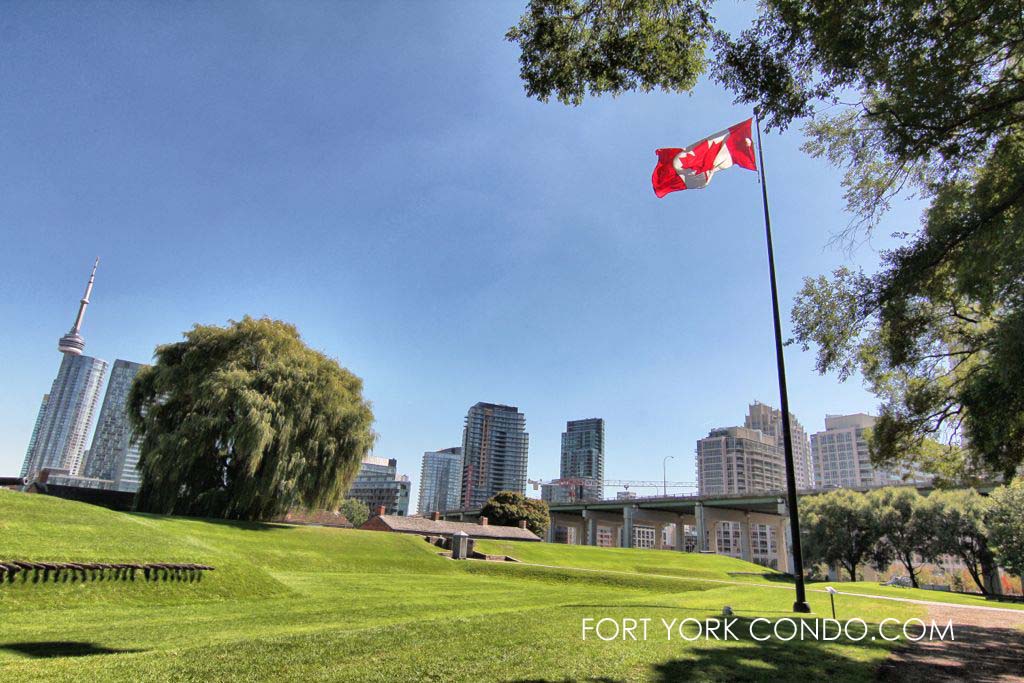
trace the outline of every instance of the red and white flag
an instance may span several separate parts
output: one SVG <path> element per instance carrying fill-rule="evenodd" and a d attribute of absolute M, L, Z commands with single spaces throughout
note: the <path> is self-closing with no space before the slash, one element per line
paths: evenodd
<path fill-rule="evenodd" d="M 658 162 L 651 177 L 655 194 L 660 198 L 671 192 L 680 190 L 704 188 L 710 181 L 714 173 L 735 165 L 752 170 L 757 170 L 751 132 L 752 119 L 748 119 L 729 128 L 706 138 L 686 148 L 666 148 L 657 150 Z"/>

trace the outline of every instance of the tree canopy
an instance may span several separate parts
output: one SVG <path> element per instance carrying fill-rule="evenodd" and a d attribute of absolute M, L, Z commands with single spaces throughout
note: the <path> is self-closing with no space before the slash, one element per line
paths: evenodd
<path fill-rule="evenodd" d="M 225 327 L 195 325 L 182 341 L 157 347 L 155 364 L 139 372 L 129 395 L 128 411 L 140 444 L 141 485 L 136 500 L 137 509 L 154 512 L 240 519 L 272 519 L 294 508 L 335 509 L 375 439 L 371 407 L 362 397 L 362 381 L 331 358 L 304 345 L 295 326 L 279 321 L 246 317 Z"/>
<path fill-rule="evenodd" d="M 838 489 L 824 494 L 802 498 L 800 502 L 800 514 L 802 522 L 801 536 L 805 558 L 811 563 L 839 564 L 848 571 L 852 581 L 856 581 L 858 567 L 875 558 L 875 553 L 882 531 L 878 514 L 871 502 L 862 494 L 844 489 Z"/>
<path fill-rule="evenodd" d="M 1010 485 L 998 488 L 990 495 L 990 505 L 987 523 L 990 543 L 1000 566 L 1020 577 L 1024 577 L 1024 478 L 1018 477 Z"/>
<path fill-rule="evenodd" d="M 891 558 L 899 561 L 907 571 L 912 587 L 918 588 L 918 568 L 923 561 L 932 561 L 933 535 L 928 516 L 924 511 L 924 499 L 913 487 L 888 487 L 869 492 L 867 497 L 879 526 L 878 552 L 876 552 L 876 566 L 882 570 Z"/>
<path fill-rule="evenodd" d="M 891 463 L 917 454 L 930 439 L 947 444 L 949 459 L 966 458 L 965 472 L 975 476 L 983 469 L 1009 477 L 1024 460 L 1024 193 L 1024 21 L 1018 3 L 908 0 L 764 0 L 751 27 L 734 36 L 716 28 L 711 0 L 530 0 L 527 10 L 506 36 L 521 47 L 521 73 L 528 95 L 578 105 L 586 95 L 617 94 L 633 90 L 689 91 L 704 73 L 735 93 L 737 102 L 754 106 L 770 127 L 785 129 L 796 121 L 804 124 L 807 152 L 842 168 L 850 221 L 836 236 L 851 247 L 870 236 L 896 196 L 916 196 L 928 203 L 920 226 L 904 227 L 897 246 L 882 253 L 880 268 L 874 274 L 847 270 L 807 280 L 793 310 L 795 341 L 817 349 L 817 370 L 845 378 L 858 371 L 882 403 L 871 446 L 875 461 Z"/>
<path fill-rule="evenodd" d="M 974 489 L 960 490 L 938 491 L 928 496 L 925 511 L 927 517 L 926 524 L 934 533 L 930 552 L 931 556 L 950 555 L 961 560 L 980 591 L 987 595 L 991 586 L 985 579 L 996 576 L 996 562 L 989 544 L 986 518 L 990 502 Z"/>
<path fill-rule="evenodd" d="M 540 500 L 528 498 L 523 494 L 512 491 L 504 491 L 496 494 L 485 503 L 481 510 L 481 516 L 487 517 L 488 523 L 501 526 L 517 526 L 519 522 L 525 520 L 527 524 L 527 528 L 539 537 L 543 538 L 549 526 L 549 512 L 547 503 Z"/>
<path fill-rule="evenodd" d="M 360 500 L 349 498 L 344 498 L 338 505 L 338 512 L 342 513 L 346 518 L 354 527 L 358 528 L 369 519 L 370 513 L 367 504 Z"/>

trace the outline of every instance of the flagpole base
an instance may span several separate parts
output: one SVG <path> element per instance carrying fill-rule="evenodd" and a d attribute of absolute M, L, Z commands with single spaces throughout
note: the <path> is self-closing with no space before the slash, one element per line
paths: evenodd
<path fill-rule="evenodd" d="M 796 613 L 811 613 L 811 609 L 809 605 L 806 601 L 798 601 L 793 604 L 793 611 Z"/>

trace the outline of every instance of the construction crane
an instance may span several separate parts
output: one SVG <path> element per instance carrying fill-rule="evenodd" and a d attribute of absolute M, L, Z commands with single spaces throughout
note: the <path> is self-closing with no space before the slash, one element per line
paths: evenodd
<path fill-rule="evenodd" d="M 697 486 L 696 482 L 636 480 L 599 479 L 582 477 L 583 478 L 564 478 L 545 481 L 528 479 L 535 492 L 543 485 L 552 485 L 566 489 L 569 495 L 570 500 L 575 500 L 582 497 L 582 493 L 585 488 L 593 488 L 622 487 L 628 492 L 630 488 L 679 489 L 690 489 L 696 492 Z"/>

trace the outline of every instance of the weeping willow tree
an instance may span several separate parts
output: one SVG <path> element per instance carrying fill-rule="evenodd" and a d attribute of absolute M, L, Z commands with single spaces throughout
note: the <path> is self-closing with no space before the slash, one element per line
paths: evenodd
<path fill-rule="evenodd" d="M 342 499 L 361 462 L 375 441 L 370 404 L 362 398 L 362 381 L 331 358 L 306 346 L 295 327 L 277 320 L 245 318 L 226 327 L 196 325 L 182 341 L 157 347 L 155 364 L 138 374 L 129 395 L 128 412 L 140 445 L 141 484 L 136 503 L 138 509 L 151 512 L 251 520 L 275 518 L 294 507 L 332 509 Z"/>

